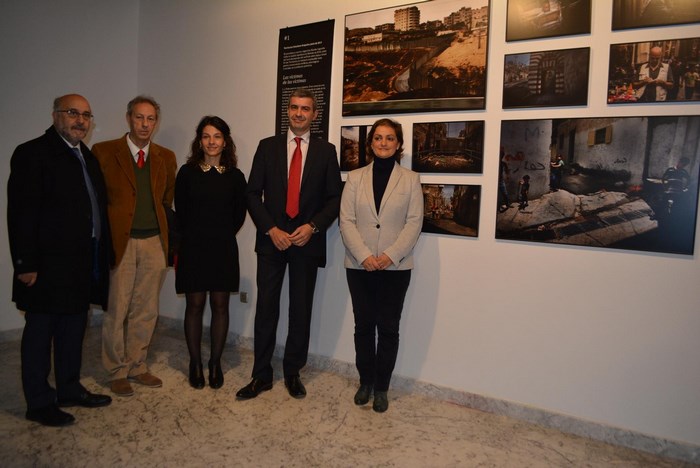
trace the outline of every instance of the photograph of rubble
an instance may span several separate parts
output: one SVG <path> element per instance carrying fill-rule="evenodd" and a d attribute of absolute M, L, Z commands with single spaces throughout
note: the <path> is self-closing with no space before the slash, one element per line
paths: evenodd
<path fill-rule="evenodd" d="M 366 143 L 367 135 L 372 126 L 369 125 L 362 125 L 358 126 L 341 126 L 340 151 L 340 167 L 341 171 L 350 171 L 364 166 L 369 163 L 366 147 Z"/>
<path fill-rule="evenodd" d="M 504 66 L 503 108 L 532 107 L 585 106 L 588 102 L 589 62 L 590 48 L 568 49 L 505 55 Z"/>
<path fill-rule="evenodd" d="M 423 173 L 448 173 L 481 174 L 483 170 L 484 121 L 461 121 L 457 122 L 413 123 L 412 170 Z"/>
<path fill-rule="evenodd" d="M 673 39 L 643 42 L 614 44 L 610 45 L 608 89 L 607 103 L 612 104 L 627 104 L 657 102 L 687 102 L 700 100 L 700 37 L 681 39 Z"/>
<path fill-rule="evenodd" d="M 507 8 L 506 41 L 513 41 L 582 34 L 591 34 L 591 0 L 508 0 Z"/>
<path fill-rule="evenodd" d="M 481 185 L 455 185 L 433 184 L 422 184 L 424 199 L 424 216 L 422 232 L 468 237 L 478 237 L 481 191 Z"/>
<path fill-rule="evenodd" d="M 345 21 L 343 96 L 342 116 L 481 109 L 485 108 L 487 60 L 489 29 L 489 0 L 436 0 L 428 2 L 418 3 L 347 15 Z"/>
<path fill-rule="evenodd" d="M 649 117 L 616 117 L 573 119 L 513 120 L 502 122 L 501 129 L 496 238 L 501 239 L 693 255 L 698 197 L 698 179 L 700 164 L 700 116 L 653 116 Z"/>
<path fill-rule="evenodd" d="M 625 29 L 684 24 L 700 22 L 700 0 L 613 0 L 612 30 L 621 30 Z"/>

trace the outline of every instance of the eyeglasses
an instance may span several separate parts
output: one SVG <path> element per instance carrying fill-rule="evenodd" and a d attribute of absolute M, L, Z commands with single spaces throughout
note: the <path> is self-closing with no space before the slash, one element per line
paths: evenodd
<path fill-rule="evenodd" d="M 87 120 L 91 120 L 93 118 L 93 114 L 89 112 L 82 112 L 82 113 L 75 109 L 70 108 L 72 109 L 64 110 L 55 110 L 55 112 L 64 113 L 65 113 L 72 119 L 76 119 L 80 116 L 84 118 L 83 119 Z"/>

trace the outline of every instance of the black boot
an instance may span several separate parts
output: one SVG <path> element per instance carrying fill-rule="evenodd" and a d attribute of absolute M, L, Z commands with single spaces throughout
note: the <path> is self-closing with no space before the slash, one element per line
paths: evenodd
<path fill-rule="evenodd" d="M 212 362 L 211 359 L 208 363 L 209 371 L 209 386 L 214 389 L 221 388 L 224 382 L 224 378 L 220 362 Z"/>
<path fill-rule="evenodd" d="M 201 389 L 204 387 L 205 383 L 202 364 L 200 362 L 196 362 L 190 361 L 189 368 L 189 382 L 192 387 L 196 389 Z"/>

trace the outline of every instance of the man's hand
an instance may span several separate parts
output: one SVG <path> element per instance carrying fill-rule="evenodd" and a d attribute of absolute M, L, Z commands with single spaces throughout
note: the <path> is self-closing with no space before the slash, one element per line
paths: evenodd
<path fill-rule="evenodd" d="M 305 245 L 310 239 L 313 234 L 313 229 L 310 224 L 305 224 L 300 226 L 289 236 L 289 240 L 296 246 L 300 247 Z"/>
<path fill-rule="evenodd" d="M 292 242 L 288 233 L 276 227 L 272 227 L 267 233 L 275 246 L 278 250 L 283 251 L 287 250 L 292 244 Z"/>
<path fill-rule="evenodd" d="M 19 281 L 25 284 L 25 286 L 29 287 L 33 286 L 36 282 L 38 274 L 37 272 L 30 272 L 26 273 L 18 274 L 17 277 Z"/>

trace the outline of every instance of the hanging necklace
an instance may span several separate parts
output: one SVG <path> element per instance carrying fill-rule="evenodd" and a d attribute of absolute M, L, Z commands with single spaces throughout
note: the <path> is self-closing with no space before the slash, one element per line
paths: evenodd
<path fill-rule="evenodd" d="M 211 165 L 204 162 L 199 162 L 199 166 L 203 172 L 207 172 L 210 171 L 212 167 L 220 174 L 222 174 L 226 171 L 226 167 L 225 166 L 215 165 Z"/>

